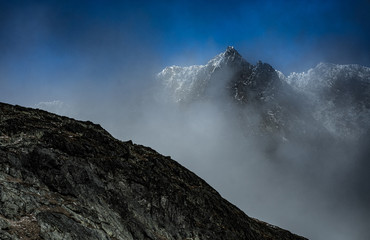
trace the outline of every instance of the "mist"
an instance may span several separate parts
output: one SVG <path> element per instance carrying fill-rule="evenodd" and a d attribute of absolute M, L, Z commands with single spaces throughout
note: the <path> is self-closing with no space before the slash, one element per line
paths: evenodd
<path fill-rule="evenodd" d="M 227 96 L 213 92 L 213 96 L 218 96 L 216 102 L 213 98 L 196 101 L 189 104 L 180 104 L 172 100 L 166 89 L 153 72 L 147 78 L 137 79 L 138 83 L 123 91 L 118 86 L 107 89 L 92 89 L 92 94 L 84 94 L 79 101 L 39 103 L 34 106 L 79 119 L 93 121 L 100 124 L 119 140 L 132 140 L 136 143 L 148 146 L 167 156 L 171 157 L 205 180 L 225 198 L 237 206 L 248 215 L 278 226 L 312 239 L 361 239 L 365 238 L 370 220 L 366 213 L 370 210 L 368 202 L 369 196 L 367 174 L 364 169 L 368 164 L 368 156 L 366 140 L 360 139 L 356 141 L 349 139 L 334 140 L 328 132 L 323 132 L 312 126 L 310 136 L 302 139 L 299 133 L 292 132 L 288 141 L 276 141 L 273 136 L 260 136 L 244 130 L 256 126 L 262 121 L 259 110 L 242 109 L 242 113 L 248 118 L 240 118 L 241 111 L 239 107 L 233 106 Z M 303 103 L 297 107 L 306 108 Z M 223 87 L 219 86 L 218 91 L 222 91 Z"/>
<path fill-rule="evenodd" d="M 131 3 L 116 1 L 108 4 L 104 1 L 1 1 L 0 9 L 0 101 L 42 109 L 81 120 L 89 120 L 101 125 L 118 139 L 148 146 L 163 154 L 171 157 L 205 180 L 225 198 L 251 216 L 312 239 L 366 239 L 370 218 L 369 155 L 370 131 L 358 124 L 358 135 L 347 138 L 335 138 L 331 132 L 316 126 L 330 126 L 333 122 L 322 122 L 306 118 L 311 106 L 295 96 L 289 96 L 284 100 L 290 104 L 295 103 L 292 112 L 298 117 L 308 120 L 306 125 L 288 119 L 292 129 L 305 129 L 310 133 L 304 138 L 298 130 L 287 133 L 287 141 L 276 135 L 258 136 L 257 126 L 263 121 L 259 107 L 241 108 L 234 105 L 223 91 L 222 79 L 208 91 L 212 98 L 194 101 L 190 104 L 180 104 L 173 100 L 157 75 L 166 66 L 203 64 L 230 45 L 239 50 L 248 62 L 255 64 L 260 58 L 285 74 L 306 71 L 320 62 L 344 64 L 355 63 L 370 67 L 369 22 L 369 3 L 365 1 L 314 1 L 298 3 L 291 1 L 216 1 L 211 4 L 201 1 L 172 2 L 164 1 Z M 363 120 L 368 121 L 370 116 L 364 115 Z"/>

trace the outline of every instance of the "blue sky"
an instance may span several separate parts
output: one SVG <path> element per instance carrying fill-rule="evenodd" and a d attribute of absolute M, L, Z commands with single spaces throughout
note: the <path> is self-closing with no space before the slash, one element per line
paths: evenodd
<path fill-rule="evenodd" d="M 258 150 L 247 151 L 251 158 L 244 162 L 245 152 L 243 141 L 234 142 L 233 131 L 225 133 L 234 122 L 224 122 L 223 116 L 216 109 L 199 106 L 193 115 L 168 108 L 166 104 L 147 104 L 156 100 L 152 98 L 155 75 L 168 65 L 183 65 L 204 64 L 232 44 L 246 60 L 253 64 L 260 60 L 269 64 L 286 74 L 305 71 L 321 62 L 344 64 L 356 63 L 370 67 L 370 0 L 310 0 L 289 1 L 267 0 L 246 1 L 228 0 L 223 1 L 183 0 L 179 1 L 69 0 L 0 0 L 0 102 L 42 108 L 78 119 L 89 120 L 100 124 L 117 138 L 147 145 L 166 155 L 170 155 L 209 182 L 229 200 L 250 214 L 263 220 L 286 228 L 294 232 L 330 239 L 347 238 L 341 233 L 358 234 L 356 229 L 365 229 L 366 222 L 361 218 L 366 212 L 361 207 L 335 208 L 352 197 L 333 200 L 319 194 L 331 184 L 314 185 L 320 180 L 310 178 L 306 187 L 306 177 L 293 179 L 300 171 L 285 170 L 285 165 L 278 166 L 274 160 L 272 169 L 259 159 Z M 324 179 L 342 180 L 342 171 L 336 172 L 345 164 L 340 162 L 333 167 L 324 165 L 308 169 Z M 329 232 L 339 237 L 329 238 L 322 234 Z M 296 192 L 300 195 L 297 199 L 293 197 Z M 349 179 L 350 185 L 357 181 Z"/>
<path fill-rule="evenodd" d="M 86 89 L 81 86 L 95 86 L 91 91 L 95 89 L 126 88 L 149 81 L 153 74 L 168 65 L 180 65 L 203 64 L 230 45 L 234 46 L 249 62 L 254 63 L 259 60 L 268 63 L 287 74 L 293 71 L 304 71 L 320 62 L 353 63 L 370 66 L 370 32 L 369 1 L 201 1 L 78 1 L 64 0 L 26 1 L 16 0 L 12 1 L 0 0 L 0 101 L 23 104 L 31 104 L 46 99 L 61 98 L 75 95 L 77 90 Z"/>

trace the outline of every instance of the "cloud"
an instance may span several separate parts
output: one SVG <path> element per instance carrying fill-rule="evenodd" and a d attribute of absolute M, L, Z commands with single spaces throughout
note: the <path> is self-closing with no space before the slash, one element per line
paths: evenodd
<path fill-rule="evenodd" d="M 363 167 L 368 165 L 366 146 L 356 147 L 354 142 L 332 145 L 325 141 L 317 142 L 324 147 L 315 150 L 311 142 L 295 142 L 273 145 L 271 140 L 253 136 L 245 137 L 233 109 L 224 104 L 218 105 L 208 101 L 200 102 L 191 106 L 177 106 L 168 101 L 163 101 L 162 90 L 157 84 L 154 74 L 167 65 L 205 64 L 211 57 L 229 45 L 233 45 L 252 63 L 260 59 L 287 73 L 304 71 L 322 61 L 338 63 L 357 63 L 370 66 L 369 51 L 369 26 L 368 1 L 305 1 L 301 3 L 294 1 L 237 1 L 227 2 L 217 1 L 210 4 L 205 1 L 131 3 L 115 1 L 111 4 L 99 1 L 0 1 L 0 95 L 2 101 L 34 107 L 83 120 L 90 120 L 100 124 L 116 137 L 123 140 L 131 139 L 138 143 L 150 146 L 163 154 L 171 156 L 206 180 L 227 199 L 234 203 L 250 215 L 316 239 L 361 239 L 362 230 L 370 225 L 368 217 L 363 214 L 370 208 L 365 204 L 368 198 L 368 178 Z M 260 122 L 260 117 L 252 111 L 243 114 L 253 122 Z M 350 161 L 357 157 L 351 156 L 357 148 L 362 164 Z M 275 154 L 273 158 L 266 153 L 266 147 Z"/>
<path fill-rule="evenodd" d="M 55 101 L 43 102 L 39 102 L 32 107 L 40 109 L 53 113 L 64 116 L 67 115 L 72 115 L 71 108 L 70 106 L 69 106 L 63 102 L 58 100 L 53 100 Z"/>
<path fill-rule="evenodd" d="M 154 87 L 139 96 L 134 92 L 123 101 L 122 116 L 111 122 L 111 130 L 118 138 L 125 139 L 131 138 L 136 142 L 153 147 L 161 153 L 172 157 L 204 179 L 219 191 L 221 195 L 244 210 L 247 214 L 313 239 L 361 239 L 366 236 L 369 219 L 364 213 L 370 209 L 363 199 L 369 198 L 366 173 L 358 170 L 367 165 L 364 160 L 369 152 L 360 143 L 365 140 L 341 139 L 334 139 L 331 133 L 325 130 L 323 122 L 308 117 L 312 106 L 304 101 L 301 95 L 287 95 L 283 101 L 292 108 L 293 115 L 283 116 L 293 130 L 281 141 L 273 135 L 260 136 L 258 128 L 262 121 L 263 107 L 241 109 L 233 105 L 217 91 L 225 91 L 223 84 L 213 88 L 209 99 L 200 97 L 195 101 L 188 101 L 182 104 L 164 100 L 169 94 L 163 92 L 163 86 Z M 299 121 L 299 117 L 305 118 L 305 125 Z"/>
<path fill-rule="evenodd" d="M 153 74 L 151 79 L 148 71 L 129 84 L 118 81 L 109 85 L 103 83 L 87 85 L 90 81 L 74 85 L 74 93 L 61 100 L 39 102 L 35 107 L 83 120 L 90 120 L 100 124 L 114 136 L 122 140 L 130 140 L 151 147 L 163 154 L 168 155 L 204 179 L 228 200 L 235 204 L 249 215 L 279 226 L 313 239 L 360 239 L 364 236 L 369 218 L 364 214 L 370 207 L 364 199 L 368 198 L 366 173 L 361 167 L 366 165 L 366 147 L 350 141 L 336 142 L 329 138 L 324 131 L 318 135 L 314 127 L 307 129 L 313 137 L 309 139 L 300 139 L 294 132 L 284 141 L 256 135 L 256 127 L 262 119 L 258 108 L 241 112 L 224 98 L 212 101 L 223 94 L 216 94 L 223 86 L 213 87 L 210 101 L 205 99 L 187 104 L 177 104 L 168 98 L 168 94 Z M 286 102 L 297 104 L 301 112 L 310 109 L 302 105 L 293 97 Z M 130 77 L 129 74 L 114 77 Z"/>

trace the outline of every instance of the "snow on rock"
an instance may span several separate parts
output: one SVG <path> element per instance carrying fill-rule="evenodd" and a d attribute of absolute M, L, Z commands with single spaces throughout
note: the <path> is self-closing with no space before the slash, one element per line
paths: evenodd
<path fill-rule="evenodd" d="M 236 50 L 232 47 L 228 47 L 225 52 L 219 54 L 212 59 L 205 65 L 195 65 L 186 67 L 174 66 L 167 67 L 160 72 L 157 76 L 159 80 L 163 83 L 166 89 L 173 94 L 174 101 L 179 102 L 186 102 L 204 97 L 204 94 L 209 86 L 211 81 L 213 81 L 212 85 L 215 85 L 217 80 L 213 76 L 217 69 L 223 68 L 227 66 L 239 65 L 246 62 Z"/>
<path fill-rule="evenodd" d="M 287 78 L 282 78 L 298 92 L 304 95 L 314 104 L 313 113 L 313 117 L 322 123 L 325 128 L 330 131 L 333 135 L 341 137 L 353 137 L 361 134 L 364 128 L 370 128 L 370 68 L 354 64 L 347 65 L 343 65 L 328 63 L 319 63 L 315 68 L 309 69 L 307 72 L 299 73 L 292 72 Z"/>
<path fill-rule="evenodd" d="M 158 74 L 158 78 L 174 101 L 180 103 L 188 103 L 201 99 L 207 99 L 213 101 L 220 99 L 228 99 L 249 109 L 255 107 L 260 109 L 261 119 L 265 119 L 268 123 L 262 128 L 266 129 L 273 128 L 280 129 L 284 126 L 300 126 L 289 130 L 307 132 L 304 128 L 309 122 L 316 121 L 324 128 L 335 136 L 344 137 L 358 137 L 364 129 L 370 129 L 370 68 L 354 64 L 348 65 L 341 65 L 329 63 L 320 63 L 315 67 L 305 72 L 299 73 L 293 72 L 287 76 L 265 63 L 259 62 L 255 65 L 250 64 L 232 47 L 228 47 L 225 52 L 219 54 L 204 65 L 197 65 L 186 67 L 172 66 L 166 68 Z M 246 116 L 243 120 L 244 122 L 251 117 Z"/>

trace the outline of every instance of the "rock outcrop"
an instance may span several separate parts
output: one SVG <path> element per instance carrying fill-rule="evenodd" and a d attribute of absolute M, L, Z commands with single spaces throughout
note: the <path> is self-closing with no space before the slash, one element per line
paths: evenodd
<path fill-rule="evenodd" d="M 233 112 L 239 120 L 240 126 L 245 135 L 252 135 L 264 137 L 268 141 L 273 138 L 279 143 L 283 142 L 287 140 L 294 141 L 301 139 L 314 138 L 312 128 L 318 132 L 326 132 L 308 112 L 303 110 L 310 108 L 310 103 L 288 84 L 283 74 L 276 70 L 270 65 L 260 61 L 254 65 L 249 63 L 232 47 L 228 47 L 225 51 L 216 56 L 204 65 L 196 65 L 188 67 L 171 66 L 164 69 L 158 74 L 158 78 L 164 85 L 166 90 L 169 94 L 171 99 L 180 104 L 190 105 L 195 102 L 200 101 L 209 101 L 223 109 L 232 108 L 237 110 Z"/>
<path fill-rule="evenodd" d="M 357 140 L 370 129 L 370 68 L 357 65 L 344 65 L 321 63 L 314 68 L 302 73 L 292 73 L 287 77 L 266 63 L 259 62 L 254 65 L 249 63 L 232 47 L 228 47 L 225 51 L 216 56 L 204 65 L 196 65 L 188 67 L 171 66 L 164 69 L 158 74 L 158 78 L 164 85 L 171 98 L 176 102 L 183 104 L 190 104 L 194 102 L 207 100 L 215 104 L 221 103 L 239 107 L 237 113 L 241 120 L 241 126 L 247 134 L 261 135 L 285 140 L 296 141 L 300 139 L 314 139 L 318 135 L 327 135 L 340 140 L 346 139 Z"/>
<path fill-rule="evenodd" d="M 282 80 L 286 82 L 293 87 L 295 91 L 307 97 L 312 104 L 312 114 L 316 120 L 322 122 L 324 127 L 332 134 L 336 137 L 343 138 L 348 138 L 352 141 L 362 137 L 370 128 L 370 68 L 354 64 L 346 65 L 342 65 L 326 63 L 320 63 L 315 67 L 303 73 L 293 73 L 286 77 L 282 76 Z"/>
<path fill-rule="evenodd" d="M 89 122 L 78 121 L 43 111 L 0 103 L 0 239 L 145 239 L 161 240 L 168 239 L 250 239 L 305 239 L 287 231 L 249 217 L 236 207 L 224 199 L 204 181 L 169 157 L 162 156 L 150 148 L 115 139 L 100 126 Z"/>

